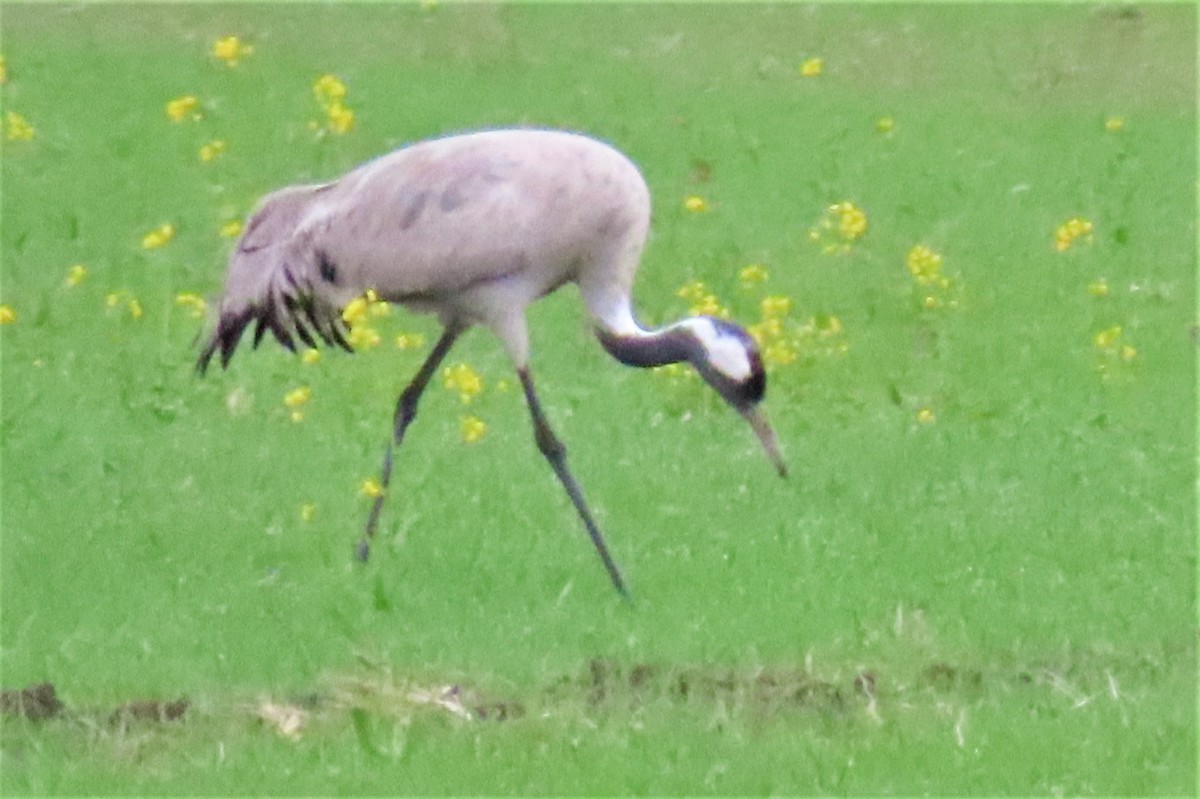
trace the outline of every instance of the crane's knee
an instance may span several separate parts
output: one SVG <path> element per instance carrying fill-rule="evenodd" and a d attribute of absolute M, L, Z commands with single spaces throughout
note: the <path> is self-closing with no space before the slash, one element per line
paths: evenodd
<path fill-rule="evenodd" d="M 545 457 L 552 461 L 561 461 L 565 459 L 566 451 L 565 445 L 555 435 L 548 425 L 539 420 L 535 425 L 535 440 L 539 450 Z"/>
<path fill-rule="evenodd" d="M 521 381 L 529 408 L 534 429 L 535 441 L 540 452 L 553 463 L 560 463 L 564 461 L 566 452 L 565 447 L 552 430 L 542 410 L 535 391 L 531 377 L 527 369 L 518 368 L 518 374 Z"/>
<path fill-rule="evenodd" d="M 394 422 L 397 429 L 406 428 L 416 416 L 418 403 L 421 392 L 409 386 L 401 393 L 394 417 Z"/>

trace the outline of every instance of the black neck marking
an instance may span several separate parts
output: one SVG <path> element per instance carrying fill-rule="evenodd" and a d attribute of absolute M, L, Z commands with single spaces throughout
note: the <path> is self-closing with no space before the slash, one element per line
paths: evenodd
<path fill-rule="evenodd" d="M 698 344 L 693 336 L 685 329 L 673 327 L 656 332 L 636 335 L 620 335 L 602 328 L 597 328 L 596 333 L 599 340 L 609 354 L 625 365 L 640 367 L 655 367 L 685 361 L 695 362 Z"/>

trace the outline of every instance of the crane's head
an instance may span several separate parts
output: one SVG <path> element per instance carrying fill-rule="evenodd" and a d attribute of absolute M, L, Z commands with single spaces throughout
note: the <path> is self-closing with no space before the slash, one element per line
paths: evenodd
<path fill-rule="evenodd" d="M 328 344 L 337 344 L 348 350 L 338 311 L 341 305 L 314 275 L 322 275 L 332 267 L 322 261 L 323 256 L 297 241 L 296 228 L 321 186 L 297 186 L 274 192 L 261 201 L 230 257 L 224 292 L 220 302 L 215 323 L 197 361 L 197 370 L 203 373 L 214 355 L 219 352 L 222 367 L 227 364 L 247 327 L 255 323 L 254 347 L 268 330 L 285 348 L 294 349 L 296 338 L 309 347 L 315 346 L 314 332 Z M 314 290 L 319 283 L 323 291 Z"/>
<path fill-rule="evenodd" d="M 745 329 L 729 321 L 707 316 L 701 316 L 685 320 L 676 326 L 687 331 L 695 342 L 689 359 L 703 379 L 730 405 L 749 422 L 779 474 L 785 477 L 787 469 L 780 454 L 776 436 L 760 406 L 766 391 L 766 376 L 756 342 Z"/>

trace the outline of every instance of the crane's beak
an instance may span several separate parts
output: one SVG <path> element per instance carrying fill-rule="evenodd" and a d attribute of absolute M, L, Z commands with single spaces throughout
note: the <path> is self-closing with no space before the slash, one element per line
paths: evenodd
<path fill-rule="evenodd" d="M 742 415 L 749 423 L 760 440 L 767 455 L 781 477 L 787 477 L 787 468 L 779 451 L 777 437 L 766 418 L 765 414 L 760 407 L 750 406 L 741 410 Z"/>

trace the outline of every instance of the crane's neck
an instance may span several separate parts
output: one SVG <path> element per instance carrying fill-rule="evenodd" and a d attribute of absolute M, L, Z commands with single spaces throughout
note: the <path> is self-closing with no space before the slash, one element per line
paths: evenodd
<path fill-rule="evenodd" d="M 596 334 L 603 347 L 615 358 L 626 365 L 640 367 L 654 367 L 686 361 L 694 362 L 699 354 L 698 342 L 690 330 L 687 320 L 655 330 L 647 330 L 638 325 L 626 305 L 616 312 L 597 318 Z"/>
<path fill-rule="evenodd" d="M 607 305 L 594 298 L 589 307 L 597 324 L 596 333 L 601 343 L 612 356 L 628 366 L 652 367 L 688 361 L 714 390 L 750 423 L 780 475 L 786 475 L 787 469 L 780 455 L 776 438 L 759 406 L 765 393 L 766 375 L 754 341 L 748 332 L 733 323 L 705 316 L 687 318 L 657 330 L 646 330 L 635 322 L 625 296 Z"/>
<path fill-rule="evenodd" d="M 602 327 L 597 328 L 597 337 L 606 350 L 615 358 L 626 365 L 640 367 L 654 367 L 686 361 L 694 361 L 697 354 L 696 340 L 689 331 L 678 324 L 657 330 L 638 330 L 634 332 L 617 333 Z"/>
<path fill-rule="evenodd" d="M 752 338 L 746 331 L 733 323 L 705 316 L 687 318 L 657 330 L 645 330 L 636 323 L 626 306 L 622 306 L 625 312 L 597 317 L 597 336 L 608 352 L 624 364 L 641 367 L 653 367 L 688 361 L 706 381 L 734 407 L 742 410 L 760 401 L 765 390 L 765 374 Z"/>

